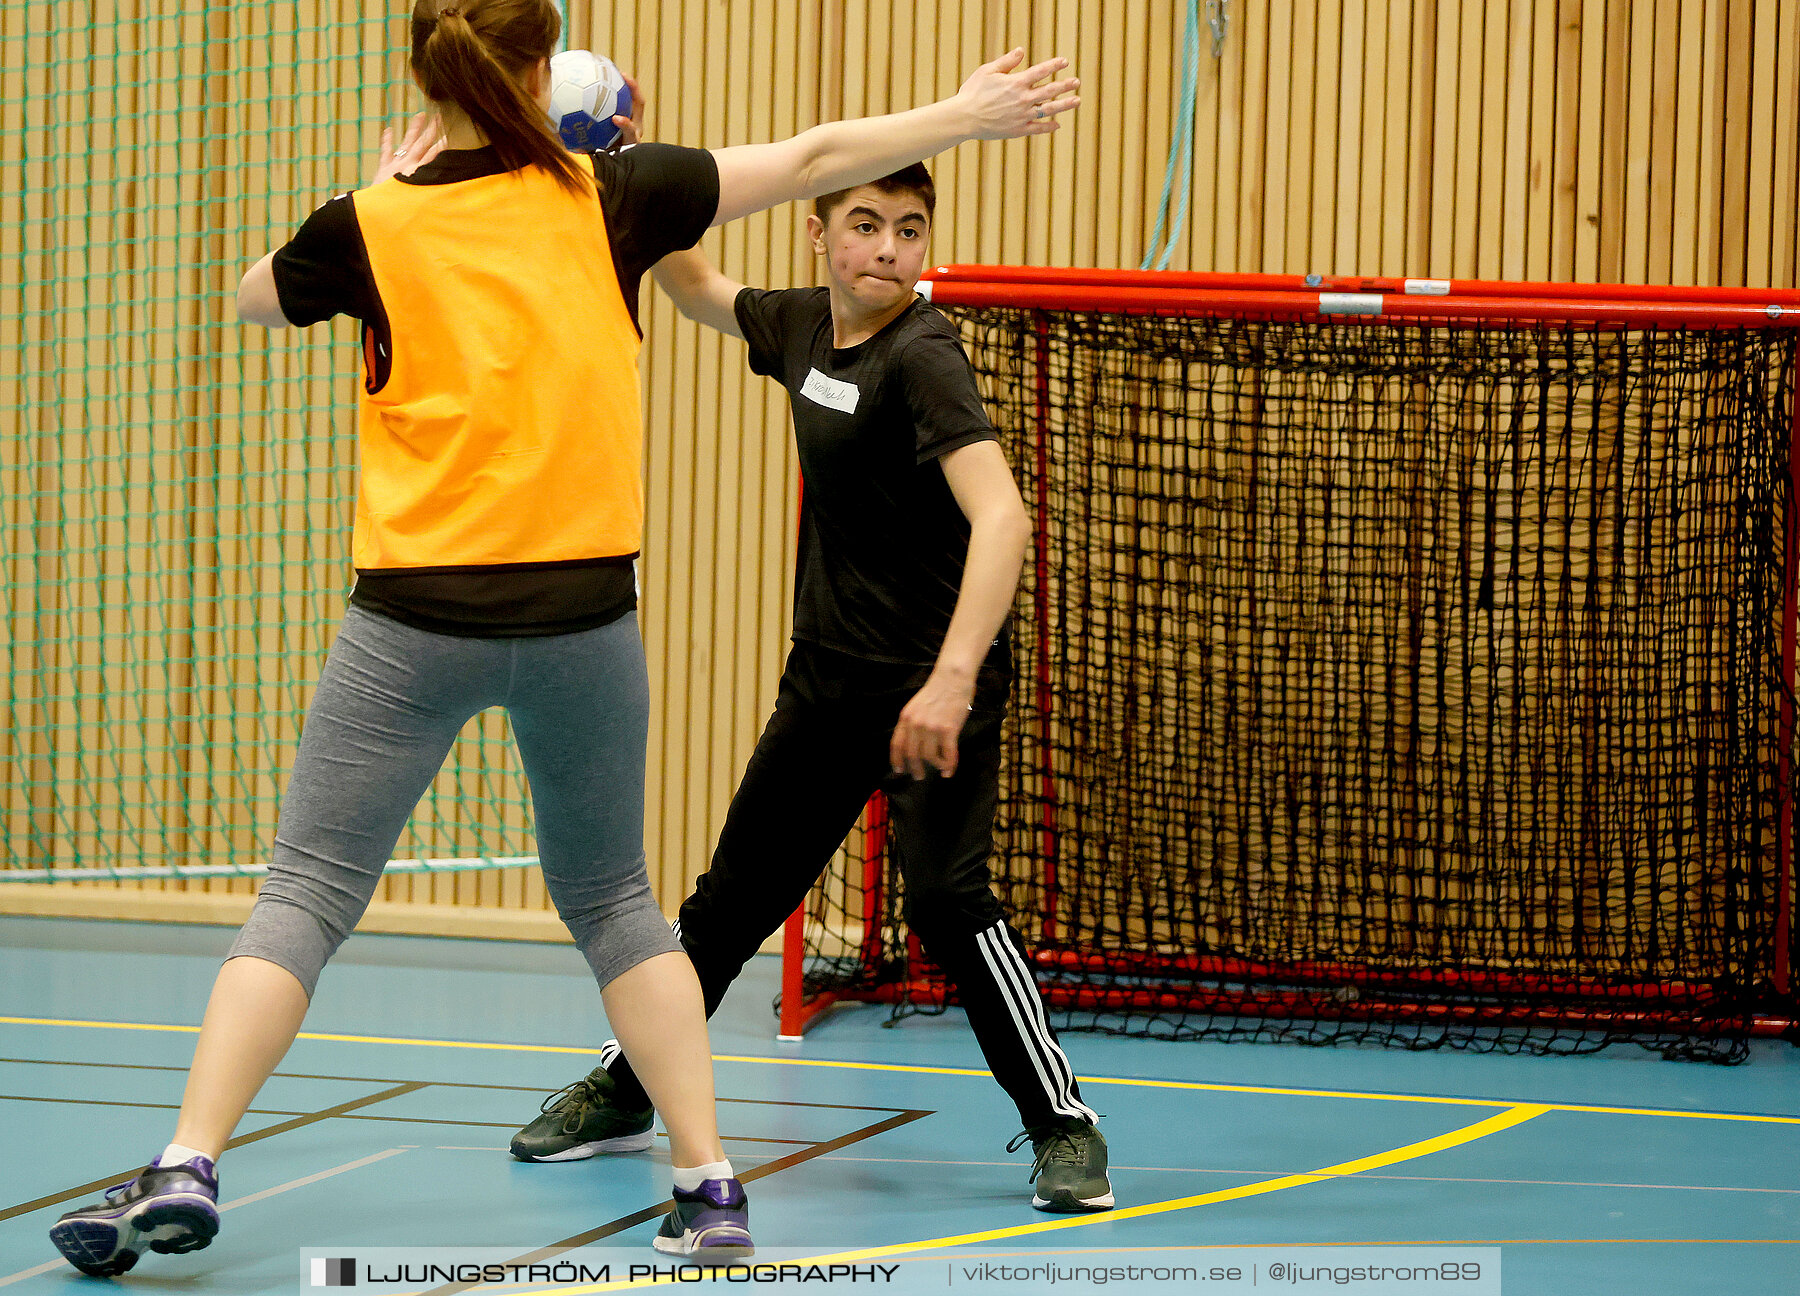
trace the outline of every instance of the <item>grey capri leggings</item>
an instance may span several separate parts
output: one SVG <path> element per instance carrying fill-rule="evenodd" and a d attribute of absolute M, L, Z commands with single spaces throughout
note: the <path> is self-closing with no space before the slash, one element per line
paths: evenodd
<path fill-rule="evenodd" d="M 681 949 L 653 899 L 643 853 L 644 782 L 648 716 L 647 672 L 635 612 L 599 629 L 547 637 L 487 639 L 436 635 L 354 607 L 348 611 L 314 694 L 281 810 L 269 877 L 228 957 L 255 956 L 287 968 L 311 996 L 322 967 L 359 922 L 406 822 L 468 718 L 493 705 L 506 707 L 529 783 L 541 864 L 547 890 L 602 987 L 646 958 Z"/>

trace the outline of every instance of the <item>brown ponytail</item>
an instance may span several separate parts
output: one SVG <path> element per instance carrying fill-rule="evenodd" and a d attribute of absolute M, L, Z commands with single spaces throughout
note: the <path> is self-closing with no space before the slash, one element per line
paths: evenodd
<path fill-rule="evenodd" d="M 560 34 L 562 20 L 550 0 L 415 0 L 411 21 L 412 69 L 426 97 L 436 102 L 454 103 L 488 139 L 508 171 L 532 164 L 549 171 L 569 192 L 593 193 L 592 179 L 564 148 L 544 113 L 524 88 L 524 77 L 538 61 L 551 56 Z"/>

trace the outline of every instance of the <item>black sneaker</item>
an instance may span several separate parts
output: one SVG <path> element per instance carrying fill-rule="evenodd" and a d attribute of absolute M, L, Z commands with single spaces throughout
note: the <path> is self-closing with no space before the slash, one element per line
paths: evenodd
<path fill-rule="evenodd" d="M 206 1247 L 218 1232 L 217 1179 L 213 1163 L 204 1157 L 164 1168 L 157 1159 L 132 1179 L 106 1190 L 103 1202 L 65 1213 L 49 1232 L 51 1240 L 70 1263 L 89 1276 L 112 1277 L 130 1271 L 145 1248 L 161 1253 L 182 1253 Z"/>
<path fill-rule="evenodd" d="M 552 1162 L 585 1159 L 600 1153 L 636 1152 L 650 1148 L 655 1140 L 652 1131 L 654 1109 L 650 1106 L 634 1111 L 615 1105 L 615 1083 L 602 1066 L 584 1078 L 550 1096 L 542 1105 L 542 1114 L 514 1135 L 509 1146 L 513 1157 L 528 1162 Z"/>
<path fill-rule="evenodd" d="M 748 1206 L 745 1192 L 736 1178 L 704 1181 L 698 1190 L 691 1192 L 673 1190 L 674 1208 L 665 1218 L 652 1244 L 661 1252 L 695 1257 L 704 1262 L 727 1262 L 746 1258 L 755 1254 L 748 1227 Z"/>
<path fill-rule="evenodd" d="M 1036 1154 L 1030 1177 L 1034 1187 L 1033 1207 L 1046 1212 L 1077 1213 L 1107 1210 L 1115 1205 L 1107 1170 L 1107 1150 L 1104 1138 L 1093 1125 L 1080 1119 L 1071 1119 L 1025 1131 L 1010 1141 L 1007 1151 L 1014 1151 L 1028 1138 Z"/>

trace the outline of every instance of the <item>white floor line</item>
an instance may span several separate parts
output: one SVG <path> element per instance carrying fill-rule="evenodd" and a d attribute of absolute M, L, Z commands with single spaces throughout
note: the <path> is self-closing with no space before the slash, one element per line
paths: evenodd
<path fill-rule="evenodd" d="M 417 1144 L 397 1147 L 245 1196 L 220 1205 L 219 1210 L 223 1212 L 266 1199 L 284 1192 L 309 1185 L 345 1172 L 376 1163 L 417 1147 Z M 0 1278 L 1 1287 L 58 1270 L 67 1270 L 71 1267 L 61 1258 Z"/>
<path fill-rule="evenodd" d="M 467 1145 L 434 1145 L 433 1150 L 509 1154 L 511 1149 L 504 1147 L 482 1147 Z M 733 1162 L 763 1162 L 775 1160 L 786 1154 L 762 1154 L 734 1152 L 728 1158 Z M 660 1153 L 658 1160 L 667 1160 L 666 1149 L 657 1148 L 656 1152 Z M 930 1164 L 946 1164 L 938 1161 Z M 725 1141 L 730 1142 L 730 1137 L 726 1136 Z"/>
<path fill-rule="evenodd" d="M 397 1147 L 267 1189 L 220 1205 L 219 1210 L 223 1212 L 266 1199 L 285 1192 L 312 1184 L 339 1174 L 375 1163 L 414 1149 L 418 1145 L 407 1145 Z"/>
<path fill-rule="evenodd" d="M 1355 1178 L 1407 1182 L 1449 1183 L 1596 1188 L 1623 1188 L 1686 1191 L 1800 1195 L 1800 1189 L 1768 1188 L 1712 1185 L 1499 1179 L 1464 1177 L 1381 1175 L 1363 1173 Z M 828 1154 L 815 1160 L 876 1164 L 981 1167 L 1005 1167 L 1024 1164 L 1020 1161 L 957 1160 L 860 1157 L 840 1154 Z M 1258 1178 L 1294 1172 L 1263 1169 L 1226 1169 L 1206 1167 L 1145 1166 L 1114 1163 L 1109 1167 L 1113 1171 L 1194 1174 L 1241 1175 Z M 506 1148 L 444 1145 L 435 1150 L 504 1153 Z M 732 1161 L 774 1160 L 778 1157 L 733 1154 Z"/>
<path fill-rule="evenodd" d="M 0 1288 L 5 1286 L 60 1269 L 73 1273 L 72 1269 L 65 1260 L 59 1259 L 0 1278 Z"/>
<path fill-rule="evenodd" d="M 1660 1190 L 1800 1195 L 1800 1189 L 1746 1187 L 1731 1185 L 1694 1185 L 1659 1183 L 1532 1180 L 1437 1176 L 1378 1175 L 1364 1172 L 1347 1178 L 1409 1182 L 1490 1184 L 1496 1185 L 1654 1189 Z M 1111 1163 L 1108 1170 L 1119 1171 L 1197 1174 L 1240 1175 L 1259 1178 L 1300 1173 L 1317 1174 L 1313 1171 L 1131 1165 Z M 881 1164 L 1002 1167 L 1023 1163 L 1010 1161 L 878 1158 L 828 1154 L 816 1160 Z"/>

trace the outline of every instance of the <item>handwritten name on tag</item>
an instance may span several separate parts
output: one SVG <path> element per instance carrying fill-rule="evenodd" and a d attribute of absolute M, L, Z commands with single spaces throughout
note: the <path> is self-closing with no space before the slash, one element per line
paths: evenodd
<path fill-rule="evenodd" d="M 855 412 L 859 397 L 859 390 L 854 384 L 829 378 L 815 369 L 810 369 L 800 393 L 815 403 L 847 414 Z"/>

